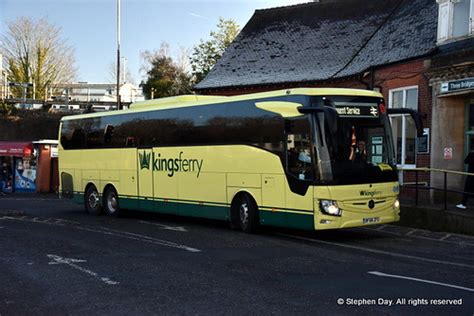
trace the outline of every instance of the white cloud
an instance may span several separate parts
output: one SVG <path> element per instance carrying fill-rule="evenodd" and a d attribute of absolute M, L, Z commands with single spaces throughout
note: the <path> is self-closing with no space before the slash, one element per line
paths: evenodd
<path fill-rule="evenodd" d="M 198 18 L 208 20 L 210 19 L 206 17 L 192 12 L 188 12 L 188 15 Z"/>

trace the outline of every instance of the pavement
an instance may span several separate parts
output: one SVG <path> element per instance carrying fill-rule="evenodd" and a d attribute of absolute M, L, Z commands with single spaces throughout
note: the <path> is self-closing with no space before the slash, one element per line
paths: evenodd
<path fill-rule="evenodd" d="M 266 228 L 253 235 L 232 230 L 223 222 L 136 212 L 121 218 L 87 215 L 82 207 L 49 195 L 11 195 L 0 199 L 0 315 L 49 315 L 118 314 L 137 315 L 160 314 L 324 314 L 361 315 L 374 314 L 397 315 L 401 314 L 472 315 L 474 311 L 474 237 L 394 225 L 380 225 L 334 231 L 311 232 Z"/>
<path fill-rule="evenodd" d="M 405 198 L 406 199 L 401 198 L 401 220 L 396 225 L 425 229 L 440 232 L 474 235 L 474 208 L 473 201 L 469 201 L 467 205 L 467 209 L 460 209 L 455 206 L 460 202 L 448 201 L 446 210 L 444 207 L 444 202 L 420 201 L 417 206 L 414 200 Z"/>

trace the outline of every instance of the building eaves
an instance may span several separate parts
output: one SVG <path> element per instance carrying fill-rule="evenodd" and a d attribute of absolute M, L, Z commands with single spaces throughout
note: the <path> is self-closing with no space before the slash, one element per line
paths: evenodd
<path fill-rule="evenodd" d="M 469 37 L 462 39 L 458 39 L 452 42 L 446 43 L 438 46 L 438 50 L 437 54 L 433 56 L 431 66 L 431 71 L 437 71 L 442 68 L 447 68 L 456 67 L 462 65 L 464 66 L 471 65 L 472 68 L 474 64 L 473 54 L 474 56 L 474 37 Z"/>

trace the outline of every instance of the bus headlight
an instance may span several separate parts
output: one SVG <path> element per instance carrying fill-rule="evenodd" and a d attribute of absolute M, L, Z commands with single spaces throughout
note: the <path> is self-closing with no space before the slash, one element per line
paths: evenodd
<path fill-rule="evenodd" d="M 400 207 L 400 203 L 398 199 L 396 199 L 393 205 L 394 210 L 395 209 L 399 209 Z"/>
<path fill-rule="evenodd" d="M 320 200 L 320 208 L 323 213 L 330 215 L 337 216 L 341 216 L 342 212 L 342 211 L 338 206 L 336 201 L 332 200 Z"/>

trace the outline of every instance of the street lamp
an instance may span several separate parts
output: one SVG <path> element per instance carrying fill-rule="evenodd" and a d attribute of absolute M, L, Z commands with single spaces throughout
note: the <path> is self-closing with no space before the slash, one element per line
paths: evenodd
<path fill-rule="evenodd" d="M 117 88 L 116 86 L 117 94 L 117 110 L 121 110 L 120 90 L 120 0 L 117 0 L 117 79 L 116 77 L 117 83 L 116 81 Z"/>

